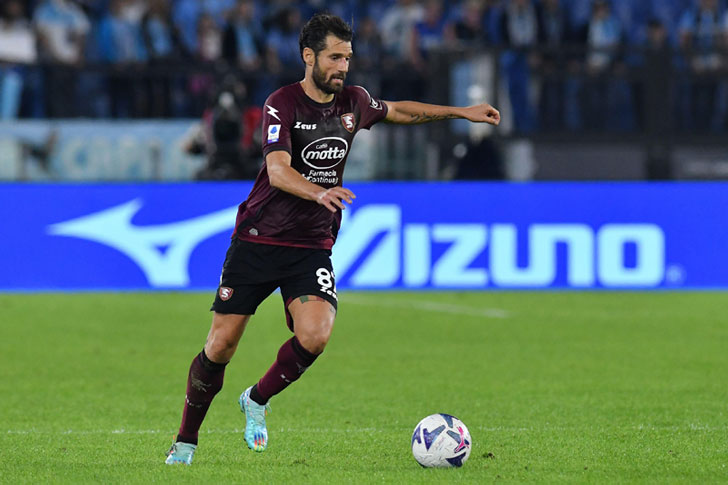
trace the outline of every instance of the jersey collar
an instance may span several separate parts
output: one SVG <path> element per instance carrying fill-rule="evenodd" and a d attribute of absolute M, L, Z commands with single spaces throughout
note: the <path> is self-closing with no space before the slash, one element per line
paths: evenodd
<path fill-rule="evenodd" d="M 336 101 L 336 94 L 334 94 L 334 98 L 329 102 L 325 103 L 320 103 L 314 100 L 308 96 L 302 86 L 301 82 L 297 82 L 298 89 L 305 100 L 308 103 L 315 107 L 320 108 L 328 108 L 334 105 Z"/>

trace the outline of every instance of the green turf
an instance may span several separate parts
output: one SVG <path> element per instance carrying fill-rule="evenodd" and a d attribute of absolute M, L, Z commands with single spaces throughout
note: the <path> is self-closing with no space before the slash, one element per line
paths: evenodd
<path fill-rule="evenodd" d="M 73 294 L 0 295 L 0 483 L 377 483 L 590 482 L 711 483 L 728 481 L 728 293 L 487 293 L 343 293 L 334 335 L 325 353 L 300 381 L 272 400 L 269 449 L 261 455 L 248 451 L 242 441 L 242 416 L 235 403 L 240 392 L 264 373 L 287 334 L 279 296 L 274 295 L 259 309 L 226 373 L 226 384 L 209 411 L 193 467 L 166 467 L 162 460 L 180 420 L 188 364 L 202 346 L 209 326 L 210 294 Z M 409 450 L 413 425 L 433 411 L 457 415 L 469 426 L 474 443 L 472 454 L 462 469 L 426 470 L 416 465 Z"/>

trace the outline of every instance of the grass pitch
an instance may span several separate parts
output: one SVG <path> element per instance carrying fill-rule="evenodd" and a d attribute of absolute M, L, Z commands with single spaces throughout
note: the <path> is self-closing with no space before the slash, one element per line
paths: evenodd
<path fill-rule="evenodd" d="M 601 482 L 699 483 L 728 481 L 728 293 L 342 293 L 336 327 L 327 351 L 300 381 L 272 400 L 273 413 L 268 417 L 270 440 L 268 451 L 259 455 L 246 449 L 242 437 L 243 419 L 236 402 L 241 391 L 261 376 L 288 335 L 278 294 L 266 301 L 253 319 L 227 372 L 225 385 L 207 415 L 193 467 L 165 466 L 162 459 L 180 422 L 188 363 L 202 347 L 209 326 L 211 294 L 166 293 L 0 295 L 0 483 L 368 483 Z M 410 454 L 410 436 L 416 422 L 433 411 L 454 414 L 468 425 L 475 445 L 463 469 L 434 470 L 419 468 Z"/>

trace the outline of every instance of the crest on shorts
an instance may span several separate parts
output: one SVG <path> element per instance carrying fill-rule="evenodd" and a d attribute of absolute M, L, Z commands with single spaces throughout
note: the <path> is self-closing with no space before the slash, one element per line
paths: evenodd
<path fill-rule="evenodd" d="M 219 295 L 221 300 L 223 301 L 227 301 L 232 297 L 233 293 L 233 289 L 228 287 L 220 287 L 219 290 Z"/>
<path fill-rule="evenodd" d="M 348 132 L 353 133 L 356 124 L 355 122 L 355 118 L 353 113 L 342 114 L 341 119 L 342 123 L 344 127 Z"/>

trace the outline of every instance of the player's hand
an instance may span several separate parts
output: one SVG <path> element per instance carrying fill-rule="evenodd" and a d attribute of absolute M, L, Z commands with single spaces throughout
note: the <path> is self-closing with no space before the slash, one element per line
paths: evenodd
<path fill-rule="evenodd" d="M 474 122 L 485 122 L 497 126 L 500 122 L 500 115 L 499 111 L 487 103 L 463 108 L 463 117 L 468 120 Z"/>
<path fill-rule="evenodd" d="M 336 213 L 338 209 L 345 210 L 344 201 L 351 204 L 356 197 L 353 192 L 346 188 L 337 186 L 320 192 L 316 194 L 316 202 L 321 205 L 322 205 L 332 212 Z"/>

